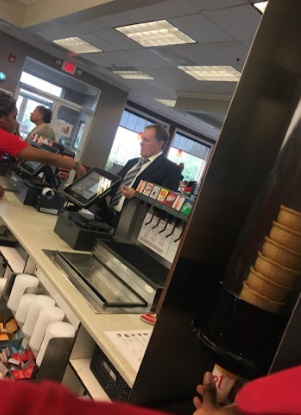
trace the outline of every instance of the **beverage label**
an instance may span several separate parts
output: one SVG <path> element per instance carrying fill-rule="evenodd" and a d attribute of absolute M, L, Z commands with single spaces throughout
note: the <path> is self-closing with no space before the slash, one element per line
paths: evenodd
<path fill-rule="evenodd" d="M 167 196 L 169 192 L 169 190 L 162 188 L 157 198 L 157 201 L 163 203 Z"/>
<path fill-rule="evenodd" d="M 161 187 L 157 185 L 154 185 L 154 186 L 151 192 L 150 197 L 153 199 L 157 199 L 158 196 L 161 190 Z"/>
<path fill-rule="evenodd" d="M 181 195 L 178 195 L 175 200 L 172 206 L 172 208 L 178 211 L 180 211 L 185 201 L 185 197 Z"/>
<path fill-rule="evenodd" d="M 191 212 L 193 204 L 192 200 L 186 199 L 181 209 L 181 213 L 183 213 L 183 214 L 188 216 Z"/>
<path fill-rule="evenodd" d="M 143 191 L 143 194 L 147 196 L 149 196 L 154 186 L 152 183 L 147 183 Z"/>
<path fill-rule="evenodd" d="M 140 181 L 136 189 L 137 192 L 142 193 L 147 182 L 143 180 L 140 180 Z"/>
<path fill-rule="evenodd" d="M 171 207 L 174 203 L 177 196 L 177 194 L 173 192 L 169 192 L 164 202 L 164 204 Z"/>

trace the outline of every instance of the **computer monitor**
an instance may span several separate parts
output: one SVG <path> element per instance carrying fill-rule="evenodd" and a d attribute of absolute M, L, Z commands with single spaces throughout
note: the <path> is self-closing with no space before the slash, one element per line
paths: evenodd
<path fill-rule="evenodd" d="M 120 181 L 121 181 L 121 177 L 111 173 L 101 168 L 95 167 L 82 176 L 76 180 L 62 191 L 68 198 L 71 201 L 77 206 L 81 208 L 86 208 L 90 207 L 94 204 L 100 199 L 104 197 L 109 194 L 113 187 L 117 186 Z"/>
<path fill-rule="evenodd" d="M 21 177 L 23 172 L 26 176 L 28 178 L 33 178 L 43 171 L 45 164 L 37 161 L 33 161 L 25 160 L 18 165 L 18 169 L 20 173 Z M 45 144 L 43 144 L 38 148 L 45 151 L 49 151 L 55 153 L 59 153 L 59 149 L 50 146 Z"/>

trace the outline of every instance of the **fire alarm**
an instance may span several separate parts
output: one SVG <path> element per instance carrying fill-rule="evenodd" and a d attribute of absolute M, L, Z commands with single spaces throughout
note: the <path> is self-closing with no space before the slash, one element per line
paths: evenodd
<path fill-rule="evenodd" d="M 16 55 L 15 55 L 11 53 L 10 53 L 8 57 L 9 62 L 15 62 L 16 58 Z"/>

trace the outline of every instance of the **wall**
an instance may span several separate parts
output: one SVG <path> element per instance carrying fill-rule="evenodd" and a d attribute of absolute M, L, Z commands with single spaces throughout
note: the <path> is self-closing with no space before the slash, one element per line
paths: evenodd
<path fill-rule="evenodd" d="M 106 163 L 127 98 L 127 93 L 107 83 L 88 74 L 84 73 L 79 79 L 101 90 L 101 94 L 92 124 L 91 128 L 81 159 L 84 164 L 90 167 L 98 166 L 103 168 Z M 7 73 L 7 79 L 3 82 L 1 82 L 0 87 L 15 93 L 26 57 L 30 57 L 47 65 L 57 70 L 58 68 L 55 63 L 56 58 L 3 32 L 0 31 L 0 42 L 1 46 L 0 65 L 0 71 Z M 17 57 L 14 63 L 8 62 L 8 57 L 11 52 Z"/>

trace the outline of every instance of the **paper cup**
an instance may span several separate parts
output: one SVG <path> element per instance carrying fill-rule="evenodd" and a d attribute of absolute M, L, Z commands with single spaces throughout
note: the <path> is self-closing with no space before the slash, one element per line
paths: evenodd
<path fill-rule="evenodd" d="M 287 247 L 288 248 L 295 250 L 293 251 L 301 252 L 301 232 L 298 232 L 291 229 L 275 221 L 273 221 L 273 226 L 270 232 L 270 239 L 271 239 Z"/>
<path fill-rule="evenodd" d="M 216 364 L 215 365 L 212 372 L 216 386 L 217 400 L 220 403 L 224 402 L 235 383 L 238 377 L 238 375 L 232 373 L 226 370 L 220 366 Z"/>
<path fill-rule="evenodd" d="M 257 272 L 261 273 L 265 277 L 283 285 L 291 286 L 300 273 L 292 268 L 285 267 L 278 263 L 265 256 L 260 252 L 258 252 L 258 256 L 255 262 L 254 268 Z"/>
<path fill-rule="evenodd" d="M 254 290 L 262 295 L 267 297 L 271 300 L 276 301 L 282 301 L 285 299 L 292 287 L 280 284 L 273 281 L 265 277 L 260 273 L 256 271 L 252 266 L 250 272 L 246 280 L 246 282 L 250 288 Z"/>
<path fill-rule="evenodd" d="M 262 247 L 262 252 L 265 256 L 274 261 L 277 262 L 283 266 L 296 270 L 299 270 L 301 266 L 301 253 L 293 250 L 273 240 L 268 237 L 265 237 L 265 241 Z"/>
<path fill-rule="evenodd" d="M 301 212 L 291 209 L 281 204 L 279 213 L 277 218 L 277 222 L 283 225 L 296 231 L 301 232 Z"/>
<path fill-rule="evenodd" d="M 263 310 L 277 314 L 284 303 L 282 302 L 275 301 L 271 300 L 267 297 L 262 295 L 254 290 L 248 286 L 248 285 L 244 280 L 243 284 L 243 288 L 240 294 L 241 299 Z"/>

